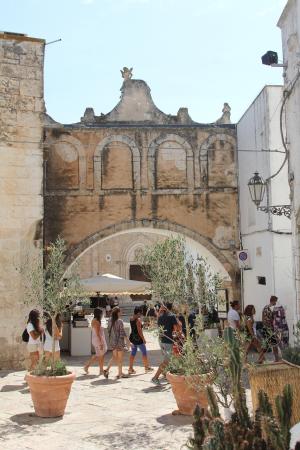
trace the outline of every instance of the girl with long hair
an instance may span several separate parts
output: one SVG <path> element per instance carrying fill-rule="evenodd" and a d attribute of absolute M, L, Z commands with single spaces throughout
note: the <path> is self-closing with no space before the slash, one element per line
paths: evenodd
<path fill-rule="evenodd" d="M 40 324 L 40 312 L 36 309 L 32 309 L 29 314 L 26 328 L 29 336 L 29 339 L 27 345 L 27 349 L 29 353 L 30 357 L 30 362 L 29 371 L 32 371 L 36 366 L 38 362 L 39 358 L 39 350 L 41 350 L 41 337 L 43 333 L 43 329 Z"/>
<path fill-rule="evenodd" d="M 245 351 L 245 362 L 247 362 L 247 357 L 251 347 L 254 346 L 259 354 L 258 364 L 262 364 L 265 358 L 265 353 L 258 339 L 255 334 L 254 327 L 254 316 L 256 312 L 254 305 L 247 305 L 244 311 L 244 320 L 246 339 L 247 341 Z"/>
<path fill-rule="evenodd" d="M 95 354 L 88 360 L 84 366 L 84 370 L 87 375 L 89 368 L 94 361 L 98 360 L 99 368 L 99 376 L 104 373 L 104 356 L 107 351 L 107 345 L 106 341 L 103 327 L 101 325 L 101 321 L 103 313 L 102 309 L 98 307 L 94 309 L 94 317 L 91 324 L 92 328 L 92 343 L 95 350 Z"/>
<path fill-rule="evenodd" d="M 113 307 L 111 315 L 111 320 L 109 326 L 109 337 L 113 355 L 109 362 L 106 370 L 104 370 L 104 377 L 108 378 L 109 371 L 114 361 L 118 367 L 118 372 L 117 379 L 123 378 L 127 378 L 129 376 L 122 372 L 122 368 L 123 362 L 124 351 L 126 347 L 126 342 L 129 347 L 131 347 L 131 343 L 128 338 L 125 331 L 124 324 L 120 317 L 121 317 L 121 311 L 119 307 Z"/>
<path fill-rule="evenodd" d="M 55 341 L 54 360 L 56 361 L 60 359 L 60 347 L 59 342 L 62 338 L 62 329 L 63 327 L 60 314 L 57 314 L 55 318 L 55 323 L 54 330 L 52 330 L 52 320 L 49 316 L 46 321 L 45 332 L 44 352 L 46 361 L 50 360 L 52 356 L 52 352 L 53 336 Z"/>

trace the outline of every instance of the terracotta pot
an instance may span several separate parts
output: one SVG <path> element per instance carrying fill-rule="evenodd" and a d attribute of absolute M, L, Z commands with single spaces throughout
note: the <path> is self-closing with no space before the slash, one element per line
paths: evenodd
<path fill-rule="evenodd" d="M 178 413 L 185 415 L 193 415 L 195 409 L 197 404 L 202 408 L 207 409 L 208 403 L 205 385 L 206 384 L 209 384 L 210 378 L 207 374 L 207 383 L 203 379 L 203 375 L 200 382 L 200 376 L 184 376 L 172 374 L 168 372 L 166 376 L 171 385 L 172 389 L 178 408 Z"/>
<path fill-rule="evenodd" d="M 72 384 L 75 378 L 75 373 L 71 373 L 67 375 L 50 377 L 44 376 L 36 376 L 28 373 L 25 378 L 29 386 L 36 415 L 40 417 L 59 417 L 64 415 L 65 408 L 68 400 Z"/>

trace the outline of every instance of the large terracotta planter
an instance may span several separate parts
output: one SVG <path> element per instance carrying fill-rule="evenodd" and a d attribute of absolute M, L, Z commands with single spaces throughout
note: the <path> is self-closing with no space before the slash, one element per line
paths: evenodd
<path fill-rule="evenodd" d="M 50 377 L 44 376 L 36 376 L 28 373 L 25 378 L 29 386 L 36 415 L 40 417 L 59 417 L 64 415 L 72 384 L 75 378 L 75 373 L 71 373 L 67 375 Z"/>
<path fill-rule="evenodd" d="M 202 408 L 207 409 L 208 403 L 205 385 L 209 383 L 210 376 L 207 374 L 207 383 L 206 383 L 202 376 L 200 383 L 200 377 L 195 376 L 191 377 L 184 376 L 172 374 L 168 372 L 166 376 L 171 385 L 174 396 L 178 407 L 178 411 L 173 412 L 185 415 L 193 415 L 195 409 L 198 404 Z"/>

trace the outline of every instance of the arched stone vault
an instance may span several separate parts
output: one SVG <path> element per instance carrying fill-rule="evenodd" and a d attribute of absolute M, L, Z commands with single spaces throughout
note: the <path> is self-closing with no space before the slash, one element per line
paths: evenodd
<path fill-rule="evenodd" d="M 102 240 L 118 233 L 143 228 L 151 228 L 159 230 L 166 230 L 180 234 L 195 241 L 200 244 L 214 256 L 223 266 L 225 270 L 230 275 L 231 279 L 235 278 L 235 269 L 231 261 L 211 242 L 203 236 L 183 226 L 168 221 L 154 220 L 148 220 L 140 220 L 123 222 L 107 227 L 88 237 L 75 246 L 69 248 L 66 254 L 65 265 L 66 269 L 80 256 L 90 248 Z"/>

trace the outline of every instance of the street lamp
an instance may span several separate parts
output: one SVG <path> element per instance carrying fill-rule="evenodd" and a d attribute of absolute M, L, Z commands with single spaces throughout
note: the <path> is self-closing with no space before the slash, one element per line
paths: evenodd
<path fill-rule="evenodd" d="M 263 199 L 265 191 L 265 182 L 256 170 L 253 177 L 249 179 L 248 186 L 251 198 L 254 203 L 257 207 L 258 208 Z"/>
<path fill-rule="evenodd" d="M 256 206 L 258 210 L 275 215 L 284 216 L 290 219 L 291 215 L 291 205 L 261 206 L 260 205 L 263 199 L 265 192 L 268 188 L 268 183 L 272 176 L 265 180 L 261 177 L 256 170 L 253 177 L 249 179 L 248 186 L 251 198 L 253 202 Z"/>

